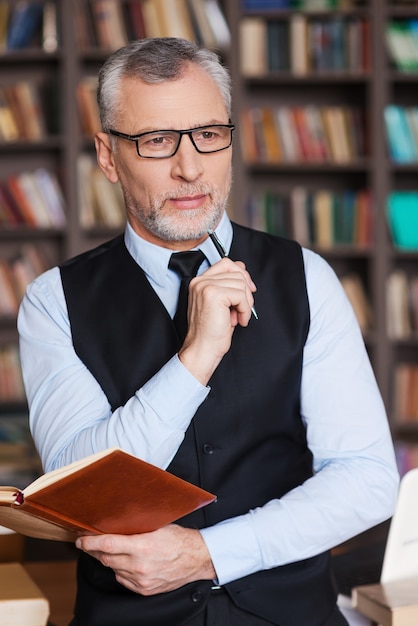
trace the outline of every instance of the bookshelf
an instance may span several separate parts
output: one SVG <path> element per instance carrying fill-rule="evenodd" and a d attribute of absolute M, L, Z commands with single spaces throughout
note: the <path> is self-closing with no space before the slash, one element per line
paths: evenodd
<path fill-rule="evenodd" d="M 109 53 L 124 41 L 147 33 L 159 35 L 190 33 L 221 52 L 232 72 L 234 89 L 234 122 L 238 125 L 234 154 L 235 182 L 230 204 L 230 216 L 238 222 L 265 228 L 265 206 L 269 206 L 271 224 L 323 254 L 352 291 L 359 283 L 370 307 L 364 322 L 364 337 L 390 418 L 394 439 L 418 445 L 418 420 L 402 424 L 395 414 L 395 373 L 400 364 L 418 365 L 418 333 L 415 321 L 409 332 L 394 336 L 388 329 L 387 284 L 393 273 L 401 271 L 411 284 L 418 274 L 418 250 L 393 245 L 386 217 L 387 196 L 394 192 L 417 192 L 418 161 L 397 162 L 389 152 L 386 135 L 385 110 L 391 104 L 405 109 L 418 107 L 416 92 L 418 70 L 404 68 L 391 58 L 387 38 L 388 25 L 409 23 L 418 18 L 418 2 L 397 2 L 390 0 L 290 2 L 268 2 L 271 8 L 260 8 L 262 1 L 252 2 L 253 10 L 242 0 L 220 1 L 231 37 L 221 21 L 215 36 L 197 17 L 203 0 L 39 0 L 43 13 L 27 46 L 8 50 L 4 14 L 18 4 L 10 0 L 0 1 L 0 112 L 2 90 L 21 82 L 36 85 L 45 128 L 39 137 L 7 140 L 0 134 L 0 189 L 7 177 L 44 168 L 55 175 L 63 195 L 66 224 L 53 227 L 9 226 L 2 221 L 0 195 L 0 261 L 14 262 L 29 243 L 40 251 L 47 267 L 108 239 L 121 230 L 120 199 L 116 197 L 108 215 L 100 216 L 97 205 L 91 205 L 86 198 L 92 191 L 78 184 L 82 178 L 95 179 L 92 134 L 96 121 L 92 97 L 98 70 Z M 298 153 L 284 157 L 282 135 L 273 137 L 280 149 L 271 146 L 272 134 L 267 133 L 267 157 L 249 152 L 251 127 L 245 118 L 276 117 L 278 109 L 287 121 L 311 119 L 308 133 L 301 122 L 296 127 Z M 16 319 L 14 313 L 0 315 L 0 348 L 17 345 Z M 347 133 L 342 140 L 337 131 L 317 127 L 324 108 L 332 109 L 334 126 Z M 0 403 L 0 415 L 26 411 L 23 398 Z M 317 134 L 336 145 L 320 156 L 311 156 L 319 146 L 308 145 Z M 98 10 L 107 11 L 112 29 L 98 28 Z M 176 6 L 181 20 L 154 19 Z M 316 229 L 312 235 L 312 214 L 315 210 L 328 230 Z M 348 214 L 350 235 L 337 234 L 337 225 Z M 362 238 L 353 235 L 353 220 L 363 225 Z M 81 113 L 78 101 L 83 97 L 88 103 Z M 248 214 L 249 198 L 253 200 L 253 215 Z M 101 194 L 103 179 L 94 193 Z M 86 121 L 86 109 L 91 110 L 90 121 Z M 138 6 L 146 10 L 139 19 Z M 345 143 L 345 152 L 336 152 Z M 168 26 L 183 30 L 167 31 Z M 272 40 L 277 42 L 274 56 Z M 316 5 L 315 12 L 305 9 Z M 218 3 L 208 0 L 212 8 Z"/>
<path fill-rule="evenodd" d="M 40 466 L 33 463 L 33 448 L 28 443 L 27 431 L 23 442 L 22 418 L 27 423 L 27 411 L 18 360 L 17 310 L 24 286 L 43 270 L 98 244 L 123 230 L 125 218 L 121 196 L 101 173 L 95 160 L 93 136 L 99 124 L 95 93 L 98 70 L 109 54 L 129 40 L 146 35 L 199 37 L 206 44 L 224 50 L 229 44 L 229 30 L 216 0 L 208 1 L 209 12 L 203 11 L 203 0 L 56 0 L 0 0 L 0 409 L 0 482 L 25 486 L 30 480 L 22 472 L 13 479 L 8 472 L 17 470 L 11 461 L 14 449 L 22 462 L 22 444 L 28 451 L 28 468 L 36 473 Z M 49 201 L 52 186 L 60 203 L 61 219 L 49 220 L 48 212 L 44 214 L 44 197 L 39 204 L 39 186 L 34 197 L 34 179 L 43 178 L 49 173 Z M 28 209 L 11 195 L 12 179 L 19 190 L 24 181 L 31 186 L 32 198 Z M 15 104 L 20 91 L 29 93 L 30 112 Z M 35 130 L 24 126 L 28 121 L 37 122 Z M 217 29 L 212 26 L 213 20 L 217 20 Z"/>
<path fill-rule="evenodd" d="M 418 164 L 415 160 L 404 163 L 395 162 L 388 147 L 385 123 L 385 110 L 390 105 L 414 109 L 418 104 L 414 89 L 418 80 L 417 66 L 407 72 L 396 64 L 390 53 L 387 37 L 389 24 L 418 19 L 418 3 L 385 1 L 302 3 L 306 6 L 323 5 L 314 11 L 295 8 L 296 2 L 243 2 L 227 3 L 226 13 L 231 29 L 232 45 L 229 58 L 235 85 L 234 116 L 245 139 L 243 151 L 235 151 L 235 179 L 240 183 L 234 187 L 233 218 L 243 223 L 254 223 L 262 228 L 269 210 L 268 196 L 281 198 L 276 204 L 282 213 L 277 228 L 287 229 L 289 235 L 301 239 L 295 212 L 300 212 L 300 197 L 320 195 L 323 201 L 342 193 L 367 193 L 371 202 L 373 223 L 370 240 L 360 246 L 356 240 L 342 241 L 335 237 L 335 227 L 328 238 L 315 238 L 307 243 L 325 257 L 343 280 L 359 279 L 367 295 L 372 316 L 363 329 L 365 340 L 390 418 L 394 439 L 413 447 L 418 441 L 418 415 L 406 425 L 396 414 L 395 373 L 405 362 L 411 366 L 418 364 L 418 329 L 415 320 L 401 337 L 394 337 L 388 331 L 389 320 L 387 283 L 392 274 L 402 272 L 412 284 L 418 272 L 418 246 L 407 250 L 393 243 L 386 215 L 386 204 L 389 193 L 415 190 Z M 333 106 L 338 109 L 359 109 L 362 121 L 363 150 L 338 158 L 304 157 L 302 149 L 294 158 L 285 157 L 285 137 L 280 136 L 282 155 L 260 148 L 260 130 L 252 128 L 247 119 L 248 111 L 258 120 L 269 110 L 276 114 L 279 109 L 290 111 Z M 343 47 L 331 38 L 336 33 L 346 33 Z M 251 146 L 258 141 L 258 155 L 251 152 Z M 248 214 L 249 198 L 252 198 L 252 213 Z M 390 298 L 391 309 L 400 300 Z M 316 212 L 308 202 L 307 214 Z M 406 296 L 411 300 L 412 286 Z M 338 143 L 345 141 L 340 133 Z M 267 227 L 273 221 L 267 217 Z M 306 234 L 306 222 L 301 232 Z"/>

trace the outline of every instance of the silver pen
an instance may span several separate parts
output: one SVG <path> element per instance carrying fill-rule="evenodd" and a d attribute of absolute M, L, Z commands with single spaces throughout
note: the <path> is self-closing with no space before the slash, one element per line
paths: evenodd
<path fill-rule="evenodd" d="M 221 258 L 223 258 L 227 257 L 227 255 L 224 248 L 216 234 L 212 229 L 208 229 L 208 231 L 207 232 Z M 258 315 L 254 307 L 251 307 L 251 311 L 254 317 L 254 318 L 258 320 Z"/>

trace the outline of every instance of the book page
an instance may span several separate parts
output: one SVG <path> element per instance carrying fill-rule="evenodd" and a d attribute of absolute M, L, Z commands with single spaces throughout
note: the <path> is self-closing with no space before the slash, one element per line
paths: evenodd
<path fill-rule="evenodd" d="M 25 488 L 23 491 L 24 496 L 29 496 L 46 487 L 58 481 L 63 477 L 68 476 L 85 467 L 91 464 L 97 460 L 106 456 L 119 449 L 117 448 L 110 448 L 86 457 L 70 464 L 47 473 L 41 476 Z M 0 487 L 0 495 L 2 490 Z"/>

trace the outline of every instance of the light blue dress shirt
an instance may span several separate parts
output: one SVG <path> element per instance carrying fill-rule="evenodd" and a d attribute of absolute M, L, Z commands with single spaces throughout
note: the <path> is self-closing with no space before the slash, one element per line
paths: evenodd
<path fill-rule="evenodd" d="M 310 309 L 310 328 L 304 352 L 301 392 L 301 411 L 314 461 L 314 476 L 282 498 L 201 531 L 208 548 L 221 584 L 257 571 L 307 558 L 336 545 L 391 516 L 396 502 L 398 477 L 392 443 L 385 412 L 354 313 L 334 272 L 320 256 L 304 248 L 303 252 Z M 29 287 L 20 309 L 18 320 L 23 374 L 29 403 L 32 433 L 46 472 L 108 447 L 118 446 L 158 466 L 166 468 L 174 456 L 196 411 L 209 392 L 184 367 L 176 355 L 123 406 L 112 413 L 106 397 L 98 383 L 74 352 L 68 316 L 58 268 L 53 268 L 35 280 Z M 171 251 L 141 240 L 128 225 L 125 234 L 126 245 L 131 255 L 141 266 L 170 315 L 174 316 L 180 280 L 168 267 Z M 225 214 L 216 231 L 227 252 L 232 242 L 232 225 Z M 200 273 L 220 258 L 209 238 L 200 246 L 210 263 L 201 265 Z"/>

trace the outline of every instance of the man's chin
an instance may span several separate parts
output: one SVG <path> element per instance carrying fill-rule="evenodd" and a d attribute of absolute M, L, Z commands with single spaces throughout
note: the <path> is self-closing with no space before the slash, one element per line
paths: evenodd
<path fill-rule="evenodd" d="M 196 215 L 197 211 L 191 211 L 186 215 L 182 215 L 180 220 L 177 214 L 175 220 L 171 220 L 164 223 L 160 223 L 157 228 L 153 229 L 154 234 L 163 240 L 176 242 L 185 241 L 193 241 L 201 238 L 207 233 L 208 229 L 214 228 L 219 221 L 219 217 L 208 216 Z M 194 212 L 194 215 L 189 214 Z"/>

